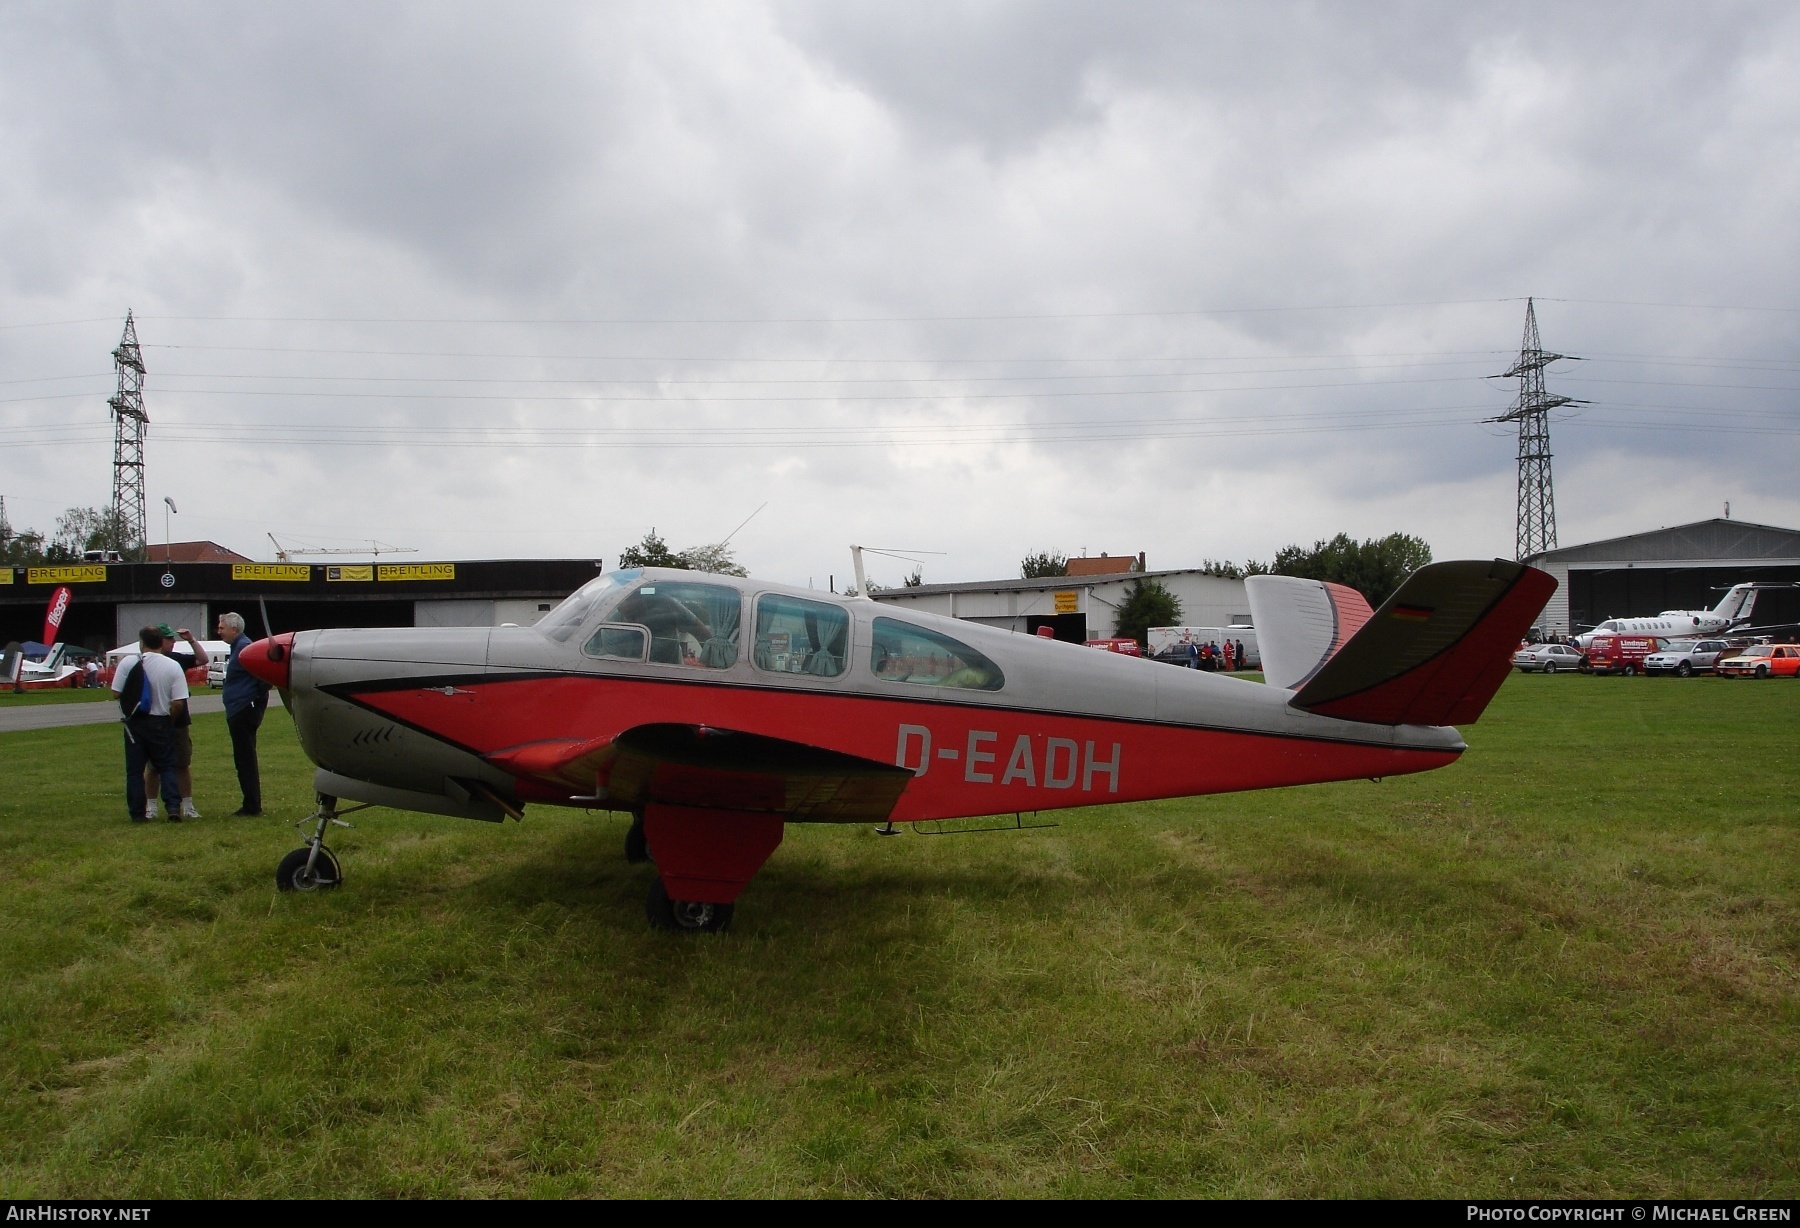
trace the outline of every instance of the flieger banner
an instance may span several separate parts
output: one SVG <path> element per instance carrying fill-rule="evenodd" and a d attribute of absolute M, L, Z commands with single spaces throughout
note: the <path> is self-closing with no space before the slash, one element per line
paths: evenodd
<path fill-rule="evenodd" d="M 54 591 L 46 611 L 43 634 L 43 643 L 51 647 L 56 643 L 60 626 L 71 600 L 71 590 L 64 585 Z"/>

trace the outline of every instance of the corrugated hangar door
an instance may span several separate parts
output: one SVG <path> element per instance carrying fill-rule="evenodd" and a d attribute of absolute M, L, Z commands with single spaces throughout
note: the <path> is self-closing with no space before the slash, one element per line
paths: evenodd
<path fill-rule="evenodd" d="M 420 627 L 492 627 L 495 623 L 495 604 L 494 600 L 469 599 L 440 599 L 436 600 L 416 600 L 414 606 L 414 625 Z"/>
<path fill-rule="evenodd" d="M 115 647 L 136 643 L 143 626 L 166 623 L 173 629 L 188 628 L 199 639 L 213 639 L 213 627 L 207 622 L 207 609 L 204 603 L 180 602 L 163 603 L 121 603 L 115 607 Z"/>

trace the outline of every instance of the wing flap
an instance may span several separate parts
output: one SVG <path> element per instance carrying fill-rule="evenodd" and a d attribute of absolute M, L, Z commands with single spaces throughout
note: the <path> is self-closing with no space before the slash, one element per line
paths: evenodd
<path fill-rule="evenodd" d="M 500 768 L 624 808 L 656 804 L 777 814 L 796 820 L 857 822 L 885 820 L 914 775 L 910 770 L 796 742 L 716 728 L 684 725 L 652 725 L 629 730 L 614 740 L 564 740 L 534 743 L 489 754 L 485 758 Z"/>

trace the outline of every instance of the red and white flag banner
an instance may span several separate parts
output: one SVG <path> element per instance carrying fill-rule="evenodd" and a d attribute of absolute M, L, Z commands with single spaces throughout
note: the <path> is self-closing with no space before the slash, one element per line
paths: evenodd
<path fill-rule="evenodd" d="M 48 647 L 56 643 L 60 627 L 72 597 L 71 590 L 64 585 L 54 591 L 47 608 L 44 622 L 43 641 Z"/>

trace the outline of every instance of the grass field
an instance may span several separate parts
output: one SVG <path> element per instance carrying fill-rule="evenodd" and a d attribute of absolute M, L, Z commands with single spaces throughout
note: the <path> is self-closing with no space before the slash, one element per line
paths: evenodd
<path fill-rule="evenodd" d="M 57 688 L 19 693 L 8 691 L 0 691 L 0 708 L 16 706 L 34 706 L 48 704 L 95 702 L 107 699 L 111 693 L 106 688 Z"/>
<path fill-rule="evenodd" d="M 126 824 L 114 726 L 0 735 L 7 787 L 0 799 L 0 1192 L 7 1196 L 584 1194 L 1778 1196 L 1800 1191 L 1800 684 L 1513 676 L 1454 767 L 1426 776 L 1066 813 L 1052 831 L 882 840 L 863 828 L 790 827 L 787 841 L 741 900 L 733 933 L 695 940 L 649 932 L 641 912 L 649 870 L 622 862 L 623 818 L 537 811 L 505 828 L 377 810 L 335 841 L 349 881 L 328 896 L 276 896 L 271 875 L 310 801 L 306 768 L 284 713 L 271 713 L 264 736 L 271 819 L 214 818 L 236 807 L 222 717 L 197 720 L 200 823 Z"/>

